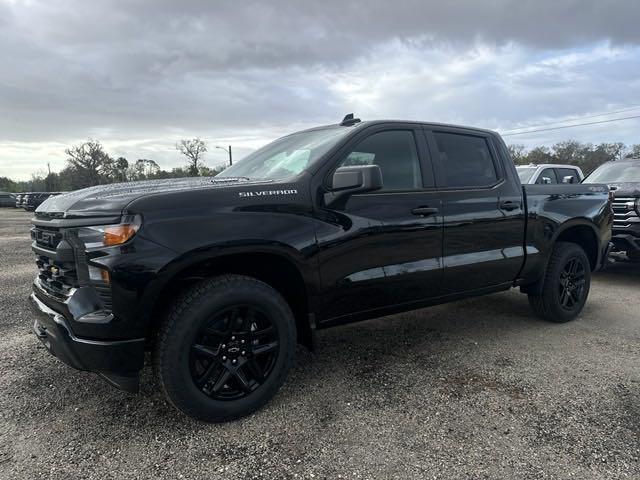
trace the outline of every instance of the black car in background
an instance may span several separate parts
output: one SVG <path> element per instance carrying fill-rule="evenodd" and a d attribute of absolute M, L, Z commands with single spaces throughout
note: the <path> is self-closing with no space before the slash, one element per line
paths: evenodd
<path fill-rule="evenodd" d="M 7 192 L 0 192 L 0 207 L 11 207 L 15 206 L 16 198 L 15 199 L 15 194 Z"/>
<path fill-rule="evenodd" d="M 66 192 L 28 192 L 23 196 L 21 207 L 28 211 L 33 211 L 39 206 L 47 199 L 52 196 L 58 195 Z"/>
<path fill-rule="evenodd" d="M 617 252 L 626 254 L 627 259 L 636 262 L 640 262 L 640 159 L 634 158 L 608 162 L 600 166 L 585 179 L 583 183 L 589 183 L 608 184 L 614 198 L 613 204 L 614 218 L 612 241 L 614 245 L 614 254 Z"/>

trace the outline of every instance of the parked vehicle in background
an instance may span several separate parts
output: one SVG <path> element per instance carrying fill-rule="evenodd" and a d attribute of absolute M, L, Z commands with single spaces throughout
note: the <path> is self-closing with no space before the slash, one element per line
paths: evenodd
<path fill-rule="evenodd" d="M 25 195 L 22 204 L 23 208 L 28 211 L 33 211 L 51 196 L 59 195 L 62 192 L 30 192 Z"/>
<path fill-rule="evenodd" d="M 323 328 L 519 287 L 538 316 L 553 322 L 569 322 L 581 312 L 589 294 L 591 272 L 600 268 L 607 257 L 613 217 L 607 185 L 521 185 L 504 142 L 496 132 L 452 125 L 397 121 L 362 122 L 348 115 L 341 123 L 295 133 L 272 142 L 212 178 L 173 179 L 98 186 L 51 198 L 36 210 L 31 233 L 38 271 L 30 298 L 37 316 L 33 330 L 50 352 L 72 367 L 96 372 L 117 387 L 137 392 L 146 347 L 151 349 L 160 386 L 172 404 L 190 416 L 207 421 L 225 421 L 245 415 L 265 404 L 282 385 L 293 363 L 297 342 L 310 345 L 314 328 Z"/>
<path fill-rule="evenodd" d="M 22 208 L 22 202 L 24 198 L 25 194 L 26 193 L 18 193 L 15 198 L 15 205 L 14 203 L 15 208 Z"/>
<path fill-rule="evenodd" d="M 570 184 L 576 184 L 581 182 L 584 177 L 582 170 L 577 166 L 557 164 L 531 164 L 527 165 L 519 165 L 515 167 L 522 184 L 557 184 L 561 183 Z"/>
<path fill-rule="evenodd" d="M 0 192 L 0 207 L 14 207 L 16 202 L 15 194 L 7 192 Z"/>
<path fill-rule="evenodd" d="M 625 159 L 605 163 L 592 172 L 584 181 L 585 184 L 595 183 L 600 184 L 604 183 L 609 185 L 614 198 L 613 202 L 614 218 L 612 241 L 614 245 L 614 252 L 622 253 L 631 261 L 640 262 L 640 159 Z"/>

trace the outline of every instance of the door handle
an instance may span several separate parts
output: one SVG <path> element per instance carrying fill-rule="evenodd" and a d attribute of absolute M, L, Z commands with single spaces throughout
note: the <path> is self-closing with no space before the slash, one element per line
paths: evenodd
<path fill-rule="evenodd" d="M 411 213 L 418 216 L 427 216 L 432 215 L 438 213 L 438 208 L 424 206 L 422 207 L 417 207 L 411 210 Z"/>
<path fill-rule="evenodd" d="M 502 210 L 510 211 L 515 210 L 521 208 L 520 202 L 511 201 L 507 200 L 508 201 L 504 201 L 500 202 L 499 207 Z"/>

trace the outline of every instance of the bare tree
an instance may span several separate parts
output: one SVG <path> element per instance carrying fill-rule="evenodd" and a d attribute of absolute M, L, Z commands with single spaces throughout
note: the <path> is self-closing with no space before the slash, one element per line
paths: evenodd
<path fill-rule="evenodd" d="M 199 168 L 204 154 L 207 150 L 206 144 L 199 138 L 192 139 L 183 139 L 178 143 L 176 145 L 176 149 L 187 158 L 188 165 L 188 169 L 191 175 L 197 176 L 199 172 Z"/>
<path fill-rule="evenodd" d="M 525 163 L 526 154 L 525 153 L 525 146 L 520 144 L 511 144 L 507 146 L 512 159 L 515 164 L 521 164 Z"/>

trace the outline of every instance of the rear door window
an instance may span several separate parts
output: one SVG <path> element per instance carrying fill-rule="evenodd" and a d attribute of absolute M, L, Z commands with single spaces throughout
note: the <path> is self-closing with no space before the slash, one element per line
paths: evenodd
<path fill-rule="evenodd" d="M 500 178 L 486 138 L 479 136 L 464 134 L 433 131 L 446 185 L 450 187 L 484 187 L 495 185 Z"/>

